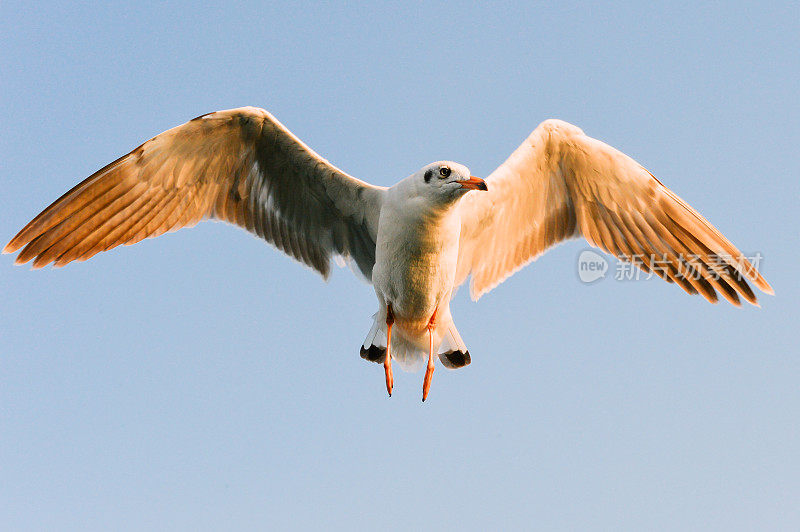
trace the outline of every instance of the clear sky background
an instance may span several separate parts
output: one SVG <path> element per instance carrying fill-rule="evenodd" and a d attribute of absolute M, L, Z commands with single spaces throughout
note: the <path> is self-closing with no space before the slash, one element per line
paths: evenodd
<path fill-rule="evenodd" d="M 145 530 L 319 527 L 613 529 L 800 529 L 800 370 L 798 286 L 800 10 L 796 2 L 719 3 L 704 7 L 642 6 L 642 2 L 585 5 L 498 4 L 299 5 L 286 2 L 153 6 L 149 3 L 4 2 L 0 5 L 0 178 L 2 185 L 0 236 L 4 243 L 47 204 L 91 173 L 156 134 L 205 112 L 246 105 L 263 106 L 324 157 L 356 177 L 387 186 L 432 161 L 445 158 L 465 163 L 480 177 L 494 170 L 543 118 L 561 117 L 632 156 L 701 212 L 743 251 L 763 254 L 761 268 L 778 295 L 761 297 L 762 309 L 709 304 L 659 280 L 581 284 L 575 268 L 584 240 L 560 245 L 474 304 L 462 288 L 452 311 L 474 360 L 465 370 L 436 372 L 428 403 L 420 403 L 422 374 L 396 373 L 394 398 L 386 398 L 382 368 L 359 359 L 358 350 L 377 305 L 372 289 L 343 268 L 327 282 L 243 230 L 212 222 L 54 270 L 29 271 L 5 255 L 0 262 L 0 518 L 6 529 Z"/>

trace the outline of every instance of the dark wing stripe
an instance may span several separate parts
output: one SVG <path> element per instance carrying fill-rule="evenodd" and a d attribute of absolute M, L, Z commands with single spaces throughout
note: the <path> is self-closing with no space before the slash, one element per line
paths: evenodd
<path fill-rule="evenodd" d="M 746 278 L 753 282 L 761 289 L 767 292 L 771 291 L 770 287 L 749 261 L 743 256 L 741 252 L 704 218 L 676 195 L 665 188 L 667 196 L 661 201 L 662 211 L 684 227 L 692 227 L 692 233 L 708 247 L 717 256 L 730 258 L 734 261 L 729 263 Z M 674 201 L 669 201 L 667 197 Z"/>
<path fill-rule="evenodd" d="M 153 232 L 148 228 L 152 221 L 177 194 L 177 190 L 171 190 L 157 196 L 147 210 L 125 235 L 130 239 L 125 242 L 135 243 L 147 238 Z"/>
<path fill-rule="evenodd" d="M 102 225 L 102 231 L 98 233 L 99 238 L 89 252 L 86 253 L 86 259 L 99 252 L 109 249 L 116 241 L 125 240 L 120 238 L 127 230 L 131 228 L 140 217 L 148 212 L 147 205 L 152 203 L 156 194 L 153 190 L 149 190 L 137 197 L 136 200 L 122 211 L 116 214 Z"/>
<path fill-rule="evenodd" d="M 700 240 L 689 231 L 682 227 L 677 220 L 672 219 L 677 227 L 677 236 L 703 260 L 703 264 L 711 276 L 719 278 L 721 282 L 729 286 L 733 291 L 732 296 L 738 300 L 737 292 L 743 296 L 748 302 L 756 304 L 756 296 L 746 281 L 742 278 L 743 274 L 741 271 L 737 270 L 736 265 L 730 263 L 731 256 L 724 255 L 720 256 L 716 254 L 710 249 Z M 721 259 L 725 259 L 725 262 L 720 262 Z"/>
<path fill-rule="evenodd" d="M 668 258 L 677 272 L 676 275 L 685 280 L 710 302 L 715 303 L 719 300 L 716 293 L 706 280 L 694 275 L 688 264 L 683 258 L 683 247 L 666 226 L 654 219 L 650 222 L 653 223 L 652 227 L 658 239 L 664 243 L 669 251 Z M 664 255 L 651 251 L 659 261 L 663 260 Z"/>
<path fill-rule="evenodd" d="M 138 183 L 104 208 L 97 212 L 82 225 L 75 229 L 69 236 L 79 243 L 70 250 L 70 256 L 80 259 L 85 253 L 89 251 L 116 225 L 123 221 L 125 212 L 140 199 L 146 196 L 148 190 L 145 183 Z M 87 259 L 95 253 L 86 256 Z"/>

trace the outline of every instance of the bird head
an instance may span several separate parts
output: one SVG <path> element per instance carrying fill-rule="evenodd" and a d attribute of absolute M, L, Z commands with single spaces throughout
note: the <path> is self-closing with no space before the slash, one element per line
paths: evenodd
<path fill-rule="evenodd" d="M 411 176 L 415 189 L 422 195 L 431 199 L 437 203 L 447 204 L 455 201 L 471 190 L 484 191 L 488 190 L 486 182 L 482 179 L 471 175 L 469 170 L 466 166 L 450 161 L 439 161 L 427 165 Z"/>

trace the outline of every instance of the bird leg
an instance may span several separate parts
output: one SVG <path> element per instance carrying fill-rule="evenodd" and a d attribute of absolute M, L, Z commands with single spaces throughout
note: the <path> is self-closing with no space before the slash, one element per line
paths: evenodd
<path fill-rule="evenodd" d="M 422 401 L 425 401 L 429 392 L 433 374 L 435 367 L 434 368 L 433 349 L 433 330 L 436 316 L 436 312 L 435 310 L 430 320 L 427 328 L 429 336 L 429 354 L 425 377 L 424 377 Z"/>
<path fill-rule="evenodd" d="M 387 306 L 387 315 L 386 319 L 387 329 L 387 338 L 386 355 L 384 363 L 385 376 L 388 395 L 391 397 L 393 386 L 393 376 L 391 360 L 391 336 L 392 326 L 394 322 L 394 317 L 390 302 Z"/>

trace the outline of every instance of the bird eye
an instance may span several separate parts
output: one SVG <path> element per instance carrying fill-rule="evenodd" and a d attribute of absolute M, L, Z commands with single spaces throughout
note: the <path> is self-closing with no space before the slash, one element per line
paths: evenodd
<path fill-rule="evenodd" d="M 442 178 L 446 178 L 450 176 L 451 174 L 451 169 L 446 166 L 442 166 L 439 171 L 440 175 Z"/>

